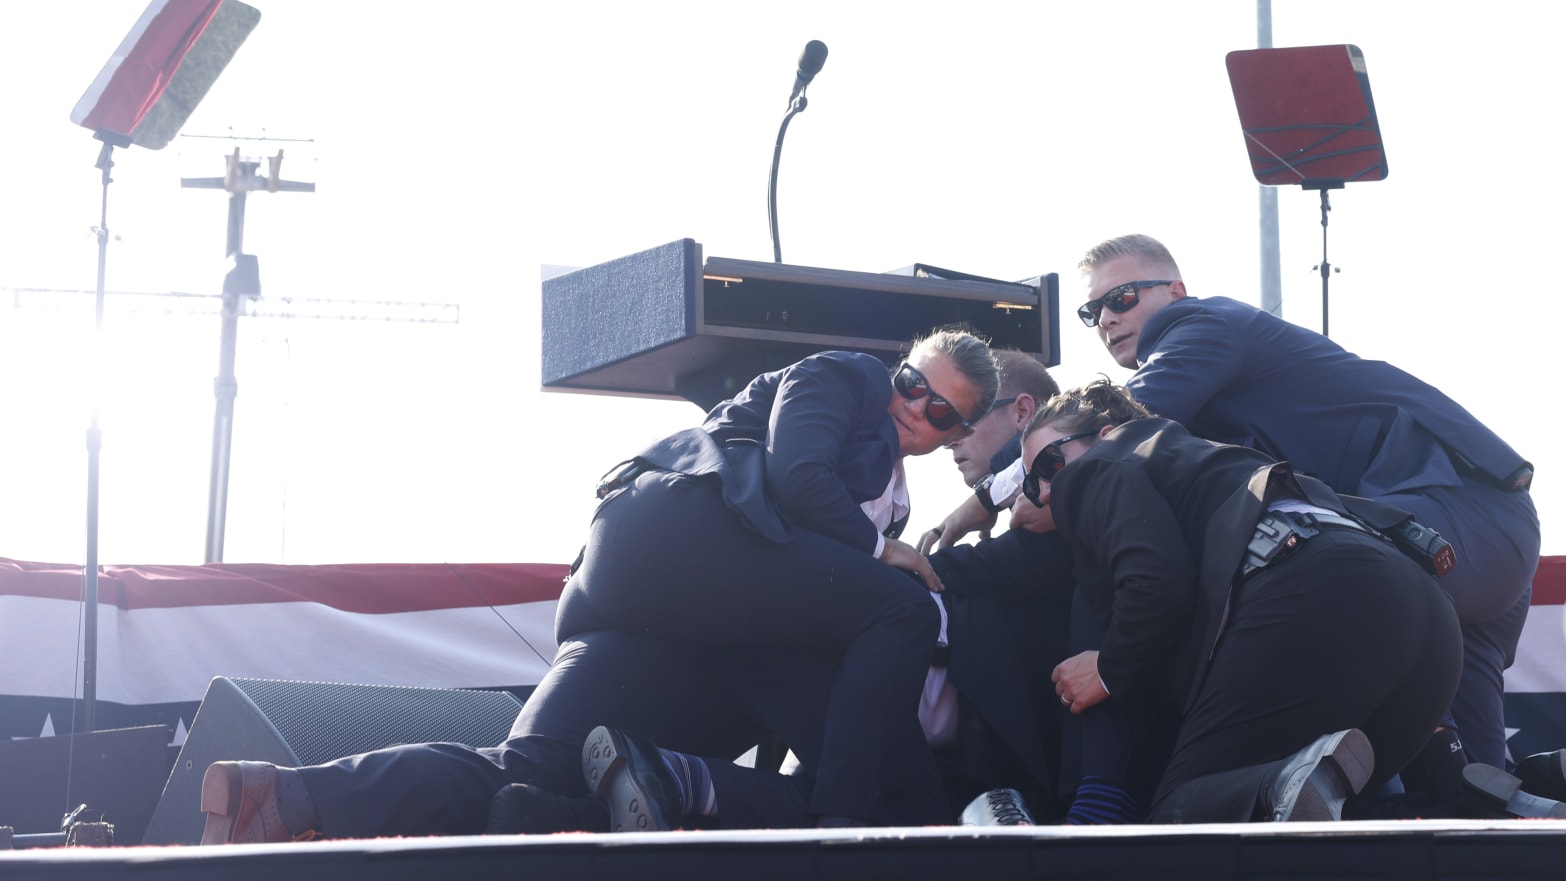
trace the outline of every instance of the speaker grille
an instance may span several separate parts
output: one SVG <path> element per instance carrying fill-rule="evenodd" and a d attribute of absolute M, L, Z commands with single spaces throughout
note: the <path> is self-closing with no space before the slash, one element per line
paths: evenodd
<path fill-rule="evenodd" d="M 194 843 L 200 840 L 204 817 L 199 809 L 200 779 L 214 761 L 255 760 L 293 767 L 316 764 L 404 743 L 449 742 L 491 747 L 505 740 L 522 703 L 510 692 L 216 677 L 210 684 L 149 823 L 144 844 Z"/>
<path fill-rule="evenodd" d="M 504 692 L 233 678 L 232 683 L 245 693 L 280 733 L 303 766 L 398 744 L 449 741 L 488 747 L 504 740 L 521 705 L 514 696 Z"/>

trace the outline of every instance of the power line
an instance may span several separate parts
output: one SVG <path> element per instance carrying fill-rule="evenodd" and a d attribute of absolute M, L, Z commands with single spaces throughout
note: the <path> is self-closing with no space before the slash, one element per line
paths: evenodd
<path fill-rule="evenodd" d="M 364 321 L 452 324 L 460 323 L 460 304 L 387 300 L 351 300 L 303 297 L 275 297 L 244 300 L 243 318 L 311 318 Z M 182 292 L 105 291 L 105 296 L 115 298 L 118 308 L 129 312 L 186 315 L 220 315 L 223 308 L 223 295 L 215 293 Z M 0 287 L 0 297 L 13 308 L 69 309 L 80 305 L 74 297 L 97 295 L 93 290 L 32 287 Z"/>

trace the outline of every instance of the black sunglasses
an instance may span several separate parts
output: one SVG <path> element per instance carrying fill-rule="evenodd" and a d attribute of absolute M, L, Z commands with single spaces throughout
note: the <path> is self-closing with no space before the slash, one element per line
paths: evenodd
<path fill-rule="evenodd" d="M 1017 400 L 1015 396 L 996 400 L 987 411 L 972 422 L 976 424 L 995 412 L 1004 408 Z M 972 429 L 961 437 L 953 439 L 943 446 L 950 448 L 964 439 L 972 435 Z"/>
<path fill-rule="evenodd" d="M 1102 311 L 1106 308 L 1117 315 L 1123 313 L 1139 304 L 1139 290 L 1174 283 L 1169 280 L 1146 280 L 1125 283 L 1112 289 L 1099 298 L 1087 302 L 1077 310 L 1078 316 L 1087 327 L 1097 327 Z"/>
<path fill-rule="evenodd" d="M 1013 396 L 996 400 L 980 419 L 1009 405 L 1017 400 L 1017 396 Z"/>
<path fill-rule="evenodd" d="M 1040 483 L 1049 483 L 1058 472 L 1065 467 L 1066 463 L 1061 447 L 1068 442 L 1096 435 L 1100 429 L 1096 428 L 1060 438 L 1044 446 L 1036 457 L 1023 481 L 1022 490 L 1027 499 L 1037 507 L 1043 507 Z"/>
<path fill-rule="evenodd" d="M 924 415 L 926 421 L 934 428 L 940 431 L 947 431 L 960 425 L 966 429 L 972 430 L 971 422 L 964 418 L 954 405 L 933 391 L 924 375 L 904 361 L 893 376 L 894 389 L 905 398 L 911 400 L 928 397 Z"/>

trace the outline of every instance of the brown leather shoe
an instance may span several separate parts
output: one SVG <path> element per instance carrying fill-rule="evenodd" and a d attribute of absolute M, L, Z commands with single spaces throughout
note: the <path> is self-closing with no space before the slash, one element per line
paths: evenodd
<path fill-rule="evenodd" d="M 282 821 L 278 808 L 276 792 L 276 766 L 270 763 L 251 761 L 224 761 L 211 764 L 204 775 L 199 808 L 207 815 L 201 844 L 287 842 L 295 840 Z"/>

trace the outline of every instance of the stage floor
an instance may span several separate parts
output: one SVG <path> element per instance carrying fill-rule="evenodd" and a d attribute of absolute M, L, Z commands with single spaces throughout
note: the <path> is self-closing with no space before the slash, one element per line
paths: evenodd
<path fill-rule="evenodd" d="M 28 848 L 0 853 L 0 879 L 168 881 L 278 879 L 292 881 L 338 881 L 342 879 L 549 879 L 619 878 L 634 881 L 713 879 L 804 881 L 811 879 L 884 879 L 946 881 L 1021 879 L 1366 879 L 1559 879 L 1566 875 L 1566 820 L 1441 821 L 1098 827 L 940 827 L 846 830 L 719 831 L 618 834 L 565 833 L 546 836 L 410 838 L 213 847 L 161 846 Z"/>

